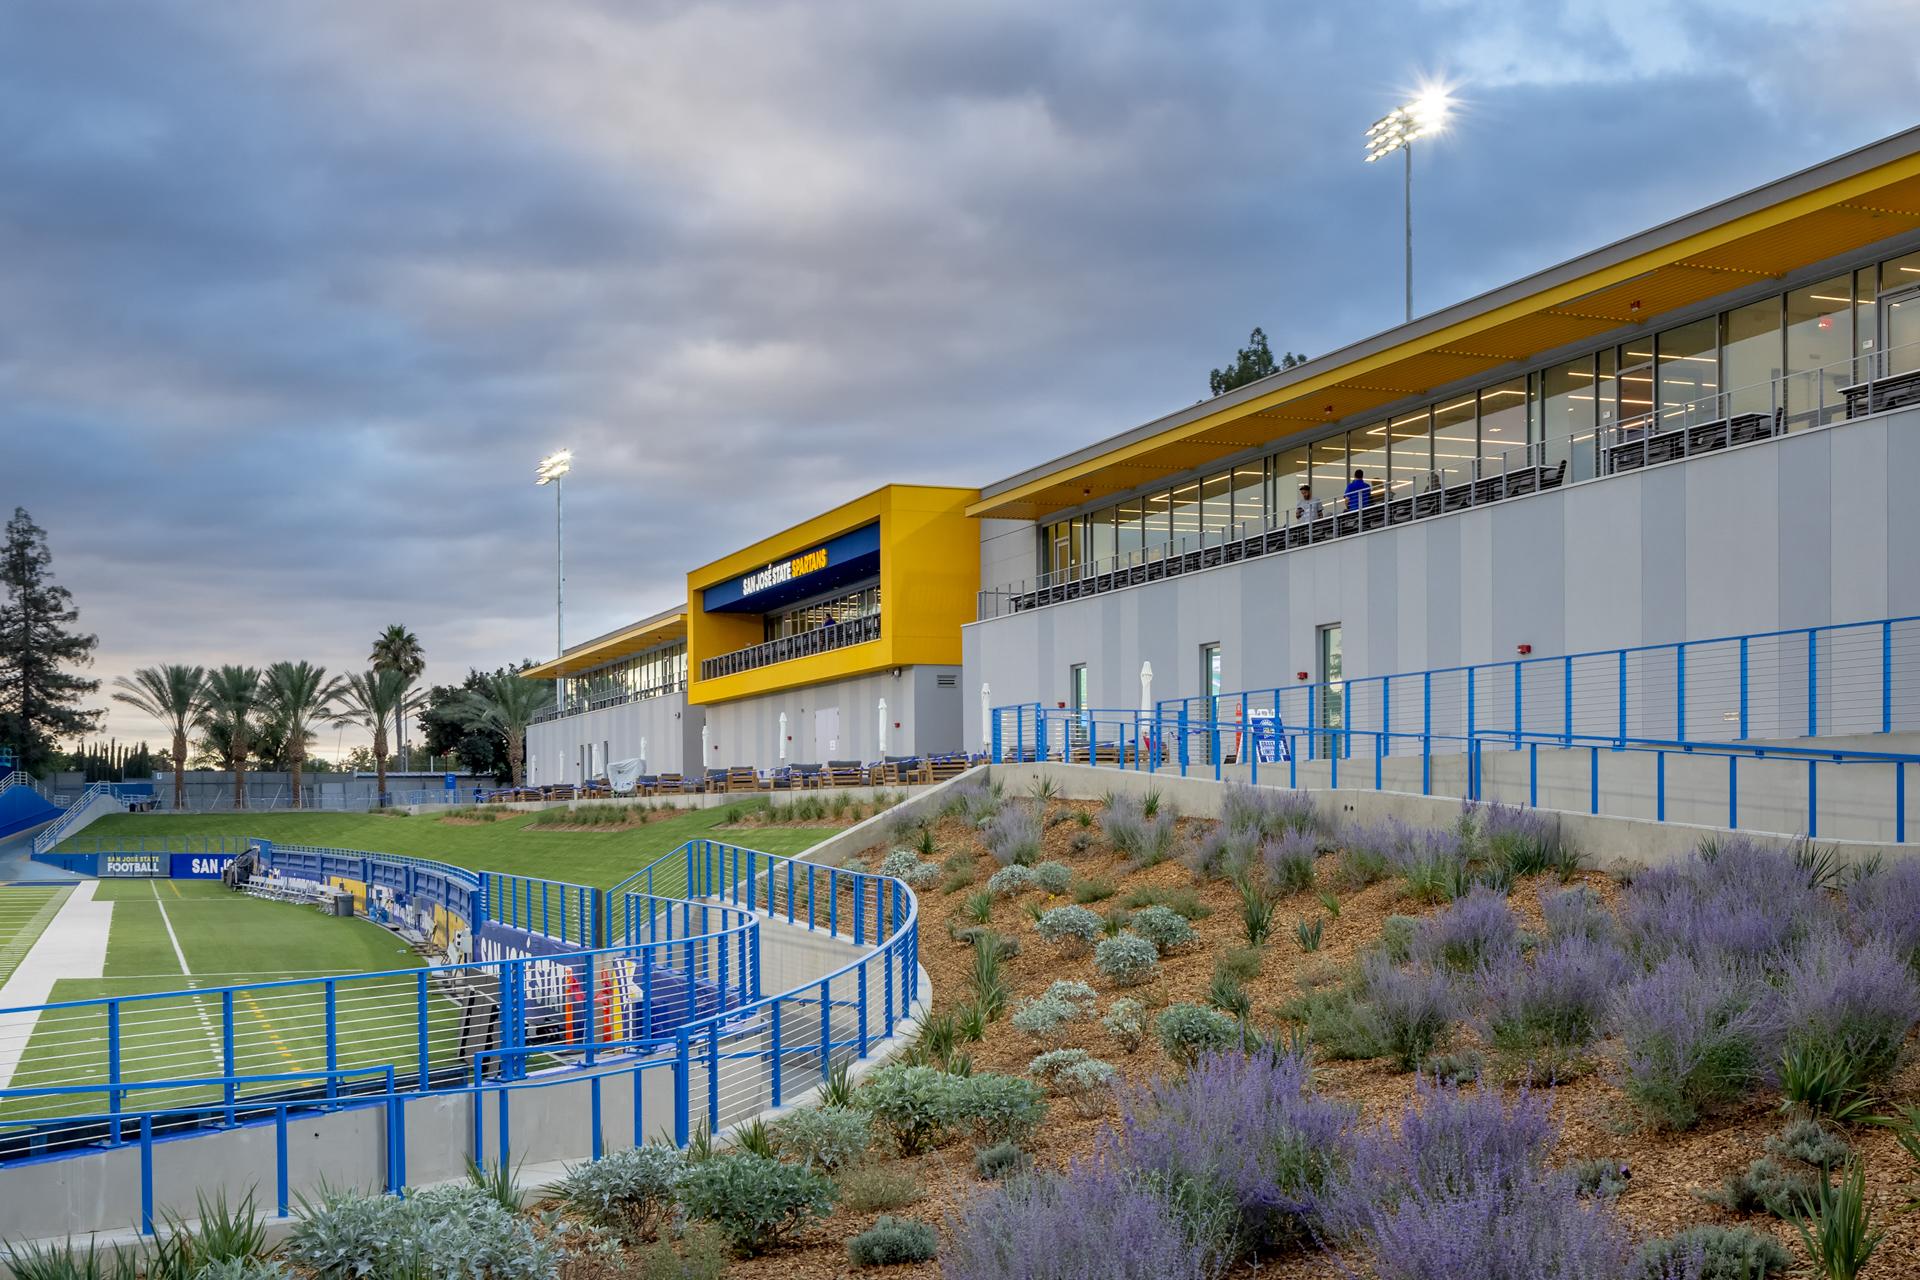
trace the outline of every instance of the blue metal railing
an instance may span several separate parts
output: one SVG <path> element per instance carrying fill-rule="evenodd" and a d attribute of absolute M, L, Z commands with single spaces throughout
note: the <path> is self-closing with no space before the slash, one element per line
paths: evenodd
<path fill-rule="evenodd" d="M 1726 773 L 1707 803 L 1731 830 L 1744 827 L 1740 782 L 1743 764 L 1804 764 L 1804 803 L 1794 812 L 1805 821 L 1783 834 L 1822 835 L 1820 785 L 1824 766 L 1885 773 L 1877 807 L 1849 815 L 1857 825 L 1886 828 L 1895 843 L 1907 842 L 1906 799 L 1908 766 L 1920 764 L 1920 754 L 1772 743 L 1741 743 L 1653 737 L 1495 731 L 1456 735 L 1341 728 L 1287 728 L 1268 722 L 1195 720 L 1183 715 L 1036 708 L 1022 727 L 1029 731 L 1000 755 L 1003 760 L 1055 761 L 1151 772 L 1174 769 L 1180 776 L 1245 777 L 1250 783 L 1300 787 L 1302 763 L 1315 768 L 1308 785 L 1447 794 L 1436 790 L 1435 760 L 1467 758 L 1457 794 L 1466 799 L 1491 799 L 1486 753 L 1527 753 L 1524 804 L 1542 806 L 1541 751 L 1583 754 L 1587 764 L 1580 806 L 1593 815 L 1603 813 L 1603 801 L 1646 795 L 1652 812 L 1620 814 L 1669 820 L 1669 759 L 1726 759 Z M 1652 760 L 1652 779 L 1610 777 L 1603 787 L 1601 763 L 1622 757 Z M 1767 774 L 1768 812 L 1786 811 L 1779 769 Z M 1417 787 L 1410 775 L 1388 786 L 1388 769 L 1418 759 Z M 1547 786 L 1562 803 L 1568 808 L 1565 786 Z"/>
<path fill-rule="evenodd" d="M 642 1140 L 641 1083 L 647 1071 L 672 1073 L 674 1106 L 662 1127 L 684 1144 L 699 1124 L 715 1130 L 789 1097 L 891 1036 L 918 998 L 917 903 L 900 881 L 699 839 L 663 856 L 609 892 L 594 891 L 560 923 L 555 900 L 574 905 L 581 887 L 464 870 L 428 860 L 259 842 L 265 865 L 292 879 L 355 878 L 367 890 L 392 888 L 396 904 L 428 880 L 472 884 L 471 896 L 430 904 L 482 929 L 548 927 L 591 936 L 617 923 L 615 944 L 584 949 L 560 932 L 543 935 L 551 952 L 462 964 L 101 998 L 0 1011 L 0 1035 L 28 1019 L 11 1084 L 0 1090 L 0 1165 L 138 1143 L 143 1163 L 143 1227 L 151 1227 L 151 1152 L 156 1136 L 244 1124 L 274 1124 L 281 1213 L 287 1209 L 288 1116 L 379 1105 L 388 1108 L 387 1132 L 404 1134 L 406 1105 L 423 1097 L 463 1096 L 474 1101 L 474 1154 L 482 1152 L 487 1094 L 499 1114 L 494 1136 L 503 1163 L 511 1163 L 510 1095 L 517 1090 L 583 1082 L 593 1099 L 593 1157 L 601 1155 L 600 1094 L 630 1075 L 635 1142 Z M 832 934 L 852 945 L 856 957 L 831 973 L 770 997 L 761 990 L 761 927 L 767 921 Z M 403 1136 L 386 1153 L 387 1185 L 405 1184 Z M 251 1069 L 277 1056 L 296 1068 L 282 1073 Z M 535 911 L 540 883 L 550 884 L 545 921 Z M 679 896 L 647 894 L 636 887 L 672 884 Z"/>

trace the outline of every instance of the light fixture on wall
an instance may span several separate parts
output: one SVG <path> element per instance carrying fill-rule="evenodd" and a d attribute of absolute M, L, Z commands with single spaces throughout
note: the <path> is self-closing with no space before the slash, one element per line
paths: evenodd
<path fill-rule="evenodd" d="M 1531 643 L 1521 643 L 1516 645 L 1516 650 L 1517 654 L 1524 657 L 1531 654 L 1532 648 Z"/>

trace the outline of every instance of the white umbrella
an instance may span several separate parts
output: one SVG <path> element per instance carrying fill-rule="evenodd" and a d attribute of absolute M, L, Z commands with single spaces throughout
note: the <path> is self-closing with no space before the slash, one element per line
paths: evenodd
<path fill-rule="evenodd" d="M 778 719 L 778 742 L 777 747 L 779 760 L 783 762 L 787 759 L 787 728 L 788 718 L 786 712 L 781 712 Z"/>
<path fill-rule="evenodd" d="M 882 697 L 877 703 L 878 719 L 878 754 L 884 758 L 888 751 L 888 730 L 887 701 Z"/>
<path fill-rule="evenodd" d="M 992 740 L 992 732 L 991 693 L 990 684 L 983 682 L 980 688 L 980 706 L 983 749 L 991 750 Z"/>
<path fill-rule="evenodd" d="M 1142 752 L 1149 750 L 1152 736 L 1151 724 L 1154 712 L 1154 706 L 1152 698 L 1152 685 L 1153 673 L 1150 661 L 1143 661 L 1140 672 L 1140 716 L 1142 721 L 1139 748 Z"/>

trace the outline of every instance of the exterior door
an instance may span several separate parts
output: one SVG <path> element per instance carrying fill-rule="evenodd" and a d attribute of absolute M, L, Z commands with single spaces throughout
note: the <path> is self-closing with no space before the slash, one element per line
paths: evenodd
<path fill-rule="evenodd" d="M 1326 730 L 1344 729 L 1344 692 L 1342 638 L 1340 623 L 1319 627 L 1320 722 Z M 1329 755 L 1340 746 L 1341 736 L 1329 733 L 1322 736 L 1320 755 Z"/>
<path fill-rule="evenodd" d="M 839 707 L 817 709 L 814 714 L 814 762 L 824 763 L 840 756 L 840 742 Z"/>
<path fill-rule="evenodd" d="M 1072 715 L 1072 749 L 1069 753 L 1069 758 L 1085 750 L 1088 739 L 1087 724 L 1089 709 L 1088 670 L 1086 664 L 1075 664 L 1070 667 L 1069 692 L 1069 704 Z"/>
<path fill-rule="evenodd" d="M 1217 642 L 1201 645 L 1200 657 L 1201 665 L 1202 714 L 1207 721 L 1217 725 L 1221 718 L 1220 696 L 1222 689 L 1221 647 Z M 1233 739 L 1222 739 L 1217 728 L 1205 738 L 1209 764 L 1214 744 L 1221 741 L 1226 760 L 1234 757 Z"/>
<path fill-rule="evenodd" d="M 1894 376 L 1920 371 L 1920 287 L 1883 295 L 1880 300 L 1882 376 Z"/>

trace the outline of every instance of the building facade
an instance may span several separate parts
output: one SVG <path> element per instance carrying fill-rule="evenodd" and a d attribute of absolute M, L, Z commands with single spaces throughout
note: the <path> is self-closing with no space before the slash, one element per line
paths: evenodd
<path fill-rule="evenodd" d="M 996 704 L 1135 709 L 1146 663 L 1154 701 L 1478 663 L 1920 613 L 1920 517 L 1904 495 L 1920 469 L 1920 129 L 1818 166 L 985 487 L 968 512 L 980 521 L 981 617 L 965 629 L 965 681 Z M 988 740 L 977 698 L 967 701 L 967 741 Z"/>

